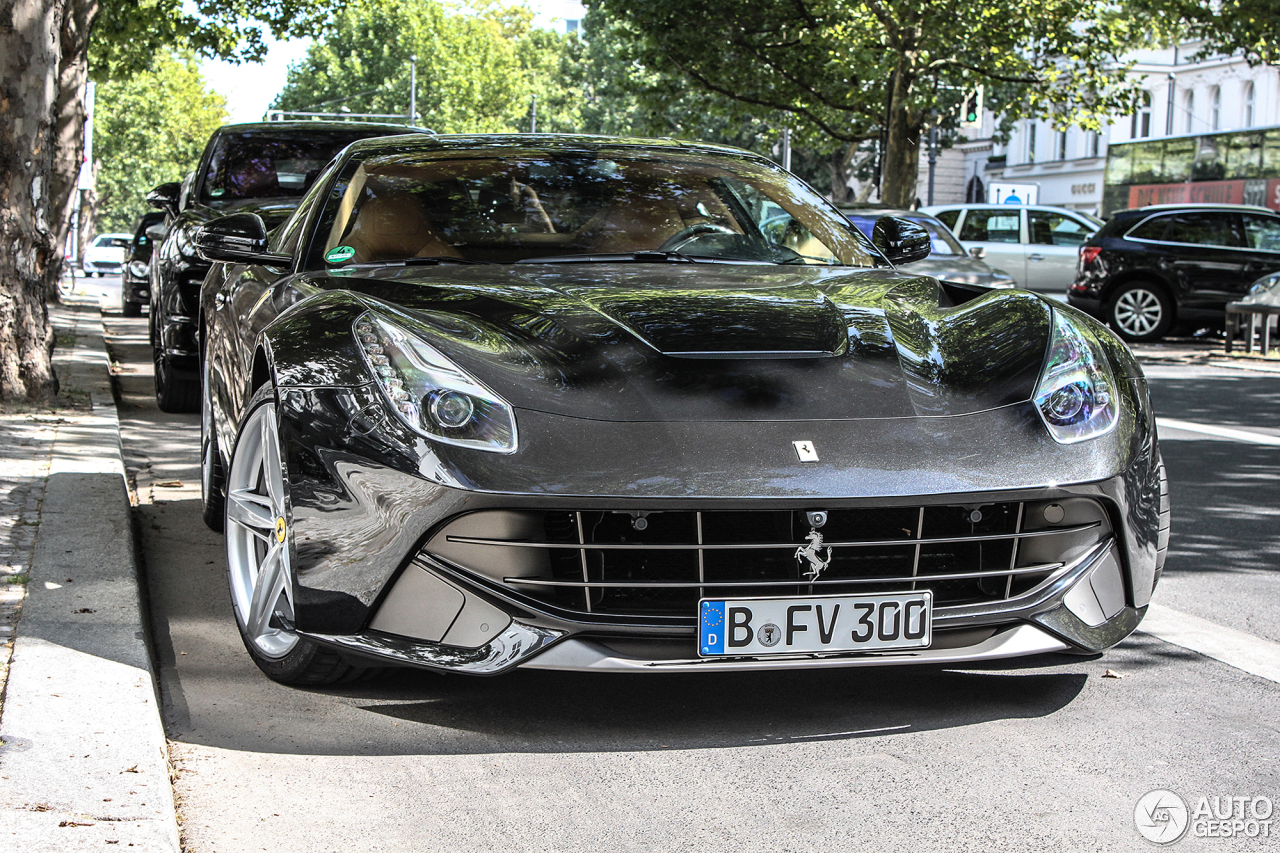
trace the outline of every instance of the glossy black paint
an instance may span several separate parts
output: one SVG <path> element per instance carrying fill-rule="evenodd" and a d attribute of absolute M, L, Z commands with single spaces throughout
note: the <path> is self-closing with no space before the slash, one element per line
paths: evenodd
<path fill-rule="evenodd" d="M 1280 269 L 1280 252 L 1245 248 L 1247 241 L 1239 211 L 1275 220 L 1280 228 L 1280 216 L 1264 209 L 1217 206 L 1178 205 L 1152 207 L 1118 211 L 1082 245 L 1076 278 L 1068 292 L 1068 303 L 1106 322 L 1111 301 L 1118 289 L 1131 282 L 1147 282 L 1159 288 L 1174 301 L 1177 322 L 1222 322 L 1226 303 L 1243 298 L 1256 279 Z M 1236 246 L 1198 245 L 1160 240 L 1134 239 L 1130 232 L 1154 218 L 1166 218 L 1184 212 L 1202 212 L 1225 217 Z M 1089 263 L 1082 262 L 1087 250 L 1100 250 Z"/>
<path fill-rule="evenodd" d="M 872 242 L 892 264 L 906 264 L 927 258 L 930 252 L 930 236 L 923 226 L 906 218 L 887 216 L 877 220 L 872 233 Z"/>
<path fill-rule="evenodd" d="M 297 626 L 301 632 L 330 635 L 362 632 L 389 586 L 438 525 L 461 512 L 490 508 L 714 509 L 845 507 L 1094 497 L 1111 512 L 1127 583 L 1127 610 L 1108 634 L 1091 635 L 1070 619 L 1045 626 L 1078 648 L 1099 648 L 1117 641 L 1135 625 L 1157 579 L 1161 518 L 1159 453 L 1144 378 L 1127 347 L 1097 328 L 1117 383 L 1118 425 L 1105 436 L 1068 446 L 1053 442 L 1030 401 L 1045 359 L 1054 310 L 1091 324 L 1082 314 L 1026 291 L 955 288 L 890 269 L 663 263 L 381 266 L 305 271 L 297 259 L 290 270 L 250 264 L 216 263 L 201 291 L 212 416 L 225 466 L 248 399 L 265 382 L 275 387 L 291 499 Z M 513 455 L 489 453 L 434 443 L 402 425 L 371 378 L 352 331 L 355 320 L 370 307 L 396 318 L 515 406 L 521 446 Z M 525 622 L 575 632 L 600 628 L 524 612 Z M 802 464 L 791 445 L 796 439 L 814 442 L 822 461 Z M 632 622 L 609 630 L 646 634 L 654 627 Z M 471 589 L 501 603 L 500 591 Z"/>
<path fill-rule="evenodd" d="M 198 228 L 195 232 L 193 241 L 198 253 L 206 259 L 217 261 L 272 264 L 284 267 L 292 263 L 292 256 L 283 254 L 275 255 L 269 252 L 269 236 L 264 220 L 258 214 L 245 212 L 217 218 Z"/>

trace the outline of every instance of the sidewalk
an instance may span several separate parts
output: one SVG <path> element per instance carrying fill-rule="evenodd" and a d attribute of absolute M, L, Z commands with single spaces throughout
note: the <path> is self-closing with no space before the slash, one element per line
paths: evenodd
<path fill-rule="evenodd" d="M 13 640 L 0 718 L 0 849 L 38 853 L 123 848 L 178 853 L 177 822 L 147 634 L 116 411 L 96 298 L 50 308 L 59 343 L 53 360 L 64 392 L 85 402 L 83 407 L 48 414 L 0 415 L 0 641 Z"/>

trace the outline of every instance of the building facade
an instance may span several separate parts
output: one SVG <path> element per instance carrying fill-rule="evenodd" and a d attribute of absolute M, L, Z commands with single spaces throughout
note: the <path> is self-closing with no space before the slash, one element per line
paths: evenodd
<path fill-rule="evenodd" d="M 1108 145 L 1132 140 L 1181 137 L 1280 126 L 1280 69 L 1268 66 L 1251 67 L 1240 57 L 1219 57 L 1196 62 L 1191 59 L 1199 50 L 1199 43 L 1187 43 L 1172 48 L 1139 52 L 1132 74 L 1141 80 L 1145 93 L 1143 108 L 1133 115 L 1114 118 L 1097 133 L 1074 127 L 1061 132 L 1044 120 L 1019 121 L 1006 144 L 993 142 L 994 116 L 987 114 L 976 138 L 955 146 L 964 156 L 964 184 L 945 190 L 948 197 L 958 194 L 971 201 L 986 201 L 985 188 L 995 181 L 1037 185 L 1039 202 L 1101 214 Z M 935 196 L 940 195 L 935 179 Z"/>

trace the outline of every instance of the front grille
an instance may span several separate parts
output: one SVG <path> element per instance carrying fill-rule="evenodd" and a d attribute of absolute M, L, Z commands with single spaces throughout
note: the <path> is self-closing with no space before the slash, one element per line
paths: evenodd
<path fill-rule="evenodd" d="M 1111 532 L 1104 510 L 1096 501 L 1074 497 L 1068 500 L 957 505 L 825 509 L 828 519 L 820 529 L 823 547 L 816 556 L 830 561 L 814 580 L 805 574 L 813 567 L 801 550 L 813 529 L 804 510 L 686 511 L 483 511 L 457 517 L 432 538 L 425 552 L 487 581 L 501 584 L 512 597 L 559 610 L 598 617 L 693 616 L 698 599 L 932 590 L 936 607 L 998 601 L 1026 593 Z"/>

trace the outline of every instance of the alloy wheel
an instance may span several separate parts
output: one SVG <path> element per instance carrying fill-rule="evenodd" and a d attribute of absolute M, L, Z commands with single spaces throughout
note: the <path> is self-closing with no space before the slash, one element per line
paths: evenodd
<path fill-rule="evenodd" d="M 227 480 L 226 503 L 226 538 L 229 579 L 236 616 L 245 637 L 258 653 L 269 658 L 283 658 L 299 641 L 292 629 L 294 617 L 294 594 L 290 552 L 289 513 L 275 405 L 269 401 L 255 408 L 240 432 Z"/>
<path fill-rule="evenodd" d="M 1125 292 L 1116 300 L 1113 310 L 1113 319 L 1119 330 L 1133 337 L 1143 337 L 1151 334 L 1161 323 L 1164 311 L 1160 298 L 1153 292 L 1144 288 L 1133 288 Z"/>

